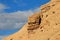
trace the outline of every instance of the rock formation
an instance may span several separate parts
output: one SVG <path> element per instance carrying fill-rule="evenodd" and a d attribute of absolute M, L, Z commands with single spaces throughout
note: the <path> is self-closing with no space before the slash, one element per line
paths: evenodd
<path fill-rule="evenodd" d="M 60 40 L 60 0 L 51 0 L 49 3 L 42 5 L 40 9 L 41 9 L 41 12 L 37 12 L 28 18 L 28 22 L 24 25 L 22 29 L 14 34 L 11 35 L 3 39 L 4 40 Z"/>

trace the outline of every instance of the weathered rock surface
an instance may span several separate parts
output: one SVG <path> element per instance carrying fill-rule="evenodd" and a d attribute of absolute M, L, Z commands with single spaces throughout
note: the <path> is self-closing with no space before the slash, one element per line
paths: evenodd
<path fill-rule="evenodd" d="M 50 2 L 44 5 L 42 5 L 40 9 L 41 9 L 41 12 L 37 12 L 28 18 L 28 23 L 24 25 L 22 29 L 16 33 L 5 38 L 3 39 L 6 40 L 60 40 L 60 0 L 51 0 Z"/>

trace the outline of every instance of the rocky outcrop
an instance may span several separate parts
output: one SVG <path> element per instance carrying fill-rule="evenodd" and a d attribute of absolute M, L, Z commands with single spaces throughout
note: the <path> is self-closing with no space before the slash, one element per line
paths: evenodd
<path fill-rule="evenodd" d="M 41 9 L 41 12 L 37 12 L 28 18 L 28 20 L 27 24 L 25 24 L 21 30 L 16 33 L 5 38 L 3 39 L 6 40 L 60 40 L 60 0 L 51 0 L 50 2 L 44 5 L 42 5 L 40 9 Z"/>
<path fill-rule="evenodd" d="M 40 13 L 36 13 L 38 14 L 35 14 L 28 18 L 28 30 L 33 30 L 39 28 L 41 22 L 41 18 Z"/>

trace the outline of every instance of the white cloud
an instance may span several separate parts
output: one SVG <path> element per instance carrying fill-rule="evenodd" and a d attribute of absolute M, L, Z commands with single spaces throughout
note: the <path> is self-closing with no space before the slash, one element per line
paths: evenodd
<path fill-rule="evenodd" d="M 2 10 L 6 8 L 5 5 L 1 4 L 0 5 L 0 11 L 2 8 Z"/>
<path fill-rule="evenodd" d="M 11 8 L 6 6 L 5 5 L 0 3 L 0 12 L 1 14 L 4 10 L 5 9 Z"/>
<path fill-rule="evenodd" d="M 29 16 L 33 14 L 33 12 L 29 10 L 30 11 L 19 11 L 11 13 L 6 13 L 0 14 L 0 29 L 16 29 L 17 27 L 17 29 L 21 27 L 23 24 L 27 22 L 28 15 Z"/>

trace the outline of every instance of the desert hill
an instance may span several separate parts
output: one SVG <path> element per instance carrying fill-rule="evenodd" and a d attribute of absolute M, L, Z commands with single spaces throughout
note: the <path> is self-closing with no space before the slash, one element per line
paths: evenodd
<path fill-rule="evenodd" d="M 24 25 L 22 29 L 14 34 L 11 35 L 3 39 L 4 40 L 60 40 L 60 0 L 51 0 L 49 3 L 45 4 L 40 7 L 41 11 L 42 12 L 37 12 L 28 18 L 28 22 Z"/>

